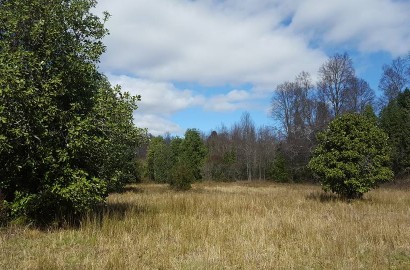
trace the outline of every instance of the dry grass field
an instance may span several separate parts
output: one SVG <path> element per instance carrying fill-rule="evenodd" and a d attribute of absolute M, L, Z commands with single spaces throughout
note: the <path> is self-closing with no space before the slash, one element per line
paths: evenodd
<path fill-rule="evenodd" d="M 186 192 L 171 191 L 166 185 L 145 184 L 129 186 L 126 193 L 110 195 L 108 208 L 103 215 L 86 218 L 79 227 L 43 231 L 30 228 L 14 227 L 3 228 L 0 232 L 0 269 L 410 269 L 410 189 L 383 188 L 367 193 L 363 200 L 348 202 L 323 193 L 317 185 L 293 185 L 245 182 L 241 183 L 202 183 L 194 185 L 193 190 Z"/>

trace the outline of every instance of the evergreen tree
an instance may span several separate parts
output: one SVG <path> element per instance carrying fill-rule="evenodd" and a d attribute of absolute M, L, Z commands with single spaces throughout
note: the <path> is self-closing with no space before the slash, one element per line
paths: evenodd
<path fill-rule="evenodd" d="M 132 175 L 132 170 L 127 166 L 135 161 L 135 150 L 144 135 L 143 131 L 134 127 L 132 120 L 132 112 L 136 107 L 136 102 L 139 98 L 122 93 L 118 87 L 112 88 L 105 77 L 97 69 L 98 60 L 105 49 L 101 39 L 108 33 L 104 26 L 108 13 L 103 20 L 89 12 L 97 4 L 94 0 L 2 0 L 0 6 L 0 165 L 0 192 L 11 209 L 13 216 L 22 216 L 37 222 L 46 223 L 58 216 L 64 217 L 69 214 L 80 214 L 105 201 L 108 191 L 121 187 Z"/>
<path fill-rule="evenodd" d="M 387 106 L 382 110 L 380 118 L 381 125 L 389 137 L 389 142 L 392 147 L 393 169 L 397 175 L 405 175 L 410 173 L 410 90 L 407 89 L 403 92 L 398 94 L 397 98 L 391 100 Z"/>
<path fill-rule="evenodd" d="M 188 129 L 185 133 L 184 139 L 177 138 L 175 142 L 171 144 L 173 148 L 173 155 L 171 158 L 174 162 L 172 172 L 172 176 L 169 183 L 172 187 L 178 190 L 186 190 L 191 188 L 191 183 L 202 178 L 201 172 L 204 161 L 206 154 L 206 149 L 198 131 L 194 129 Z"/>
<path fill-rule="evenodd" d="M 199 180 L 202 178 L 201 174 L 201 170 L 206 154 L 206 149 L 198 131 L 194 129 L 188 129 L 185 133 L 184 138 L 180 146 L 180 156 L 179 161 L 185 163 L 191 170 L 195 180 Z"/>
<path fill-rule="evenodd" d="M 346 198 L 359 198 L 366 192 L 375 187 L 381 182 L 390 180 L 393 176 L 390 166 L 390 150 L 388 146 L 388 138 L 382 129 L 378 128 L 375 123 L 368 118 L 359 114 L 346 114 L 337 118 L 331 122 L 328 129 L 324 132 L 319 134 L 318 138 L 319 144 L 315 150 L 314 154 L 308 165 L 316 175 L 321 183 L 325 191 L 332 191 Z"/>
<path fill-rule="evenodd" d="M 268 172 L 269 178 L 270 179 L 277 182 L 289 182 L 290 180 L 290 175 L 288 165 L 286 160 L 284 156 L 281 152 L 282 151 L 277 151 L 276 155 L 272 162 Z"/>

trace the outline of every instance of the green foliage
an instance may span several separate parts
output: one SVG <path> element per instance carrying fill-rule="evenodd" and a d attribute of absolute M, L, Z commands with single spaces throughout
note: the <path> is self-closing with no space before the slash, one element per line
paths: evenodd
<path fill-rule="evenodd" d="M 375 113 L 372 105 L 366 105 L 363 111 L 362 115 L 364 116 L 370 121 L 375 124 L 377 124 L 378 120 L 378 119 Z"/>
<path fill-rule="evenodd" d="M 172 188 L 179 190 L 186 190 L 191 188 L 191 183 L 197 180 L 201 179 L 201 171 L 205 156 L 206 156 L 206 149 L 201 139 L 198 131 L 194 129 L 188 129 L 185 133 L 184 140 L 178 139 L 173 145 L 173 150 L 174 156 L 171 158 L 174 163 L 171 178 L 169 182 Z"/>
<path fill-rule="evenodd" d="M 202 178 L 201 171 L 204 161 L 206 154 L 206 148 L 202 140 L 198 131 L 194 129 L 188 129 L 185 133 L 184 139 L 182 141 L 180 145 L 180 152 L 178 156 L 178 161 L 185 164 L 191 171 L 193 176 L 194 176 L 194 180 L 199 180 Z"/>
<path fill-rule="evenodd" d="M 377 186 L 381 182 L 388 181 L 394 176 L 389 166 L 390 160 L 390 150 L 388 146 L 387 135 L 370 120 L 366 117 L 358 114 L 345 114 L 332 121 L 326 131 L 318 135 L 319 144 L 315 150 L 314 154 L 308 165 L 311 170 L 317 175 L 325 191 L 331 191 L 340 195 L 346 198 L 360 198 L 364 193 Z"/>
<path fill-rule="evenodd" d="M 222 181 L 226 182 L 235 181 L 236 177 L 237 177 L 236 173 L 237 159 L 236 151 L 232 149 L 226 149 L 221 156 L 208 156 L 207 161 L 206 159 L 207 166 L 211 168 L 211 174 L 210 178 L 218 181 Z"/>
<path fill-rule="evenodd" d="M 89 11 L 97 4 L 92 0 L 52 1 L 38 0 L 27 1 L 17 0 L 4 0 L 0 6 L 0 162 L 0 189 L 14 217 L 23 216 L 32 221 L 46 223 L 59 216 L 84 213 L 96 205 L 103 202 L 109 191 L 116 190 L 133 177 L 133 170 L 131 164 L 135 164 L 135 150 L 144 136 L 144 131 L 134 127 L 132 120 L 132 113 L 139 98 L 121 92 L 119 87 L 112 88 L 106 78 L 98 72 L 96 65 L 105 49 L 101 41 L 107 33 L 102 20 Z"/>
<path fill-rule="evenodd" d="M 195 178 L 193 174 L 193 170 L 187 164 L 183 163 L 177 163 L 172 170 L 172 176 L 169 182 L 170 185 L 173 189 L 181 191 L 187 190 L 191 189 L 191 185 L 193 182 Z"/>
<path fill-rule="evenodd" d="M 172 176 L 171 171 L 175 163 L 172 157 L 173 155 L 170 145 L 166 144 L 165 140 L 159 136 L 151 139 L 148 151 L 147 158 L 147 171 L 149 179 L 159 183 L 168 183 Z"/>
<path fill-rule="evenodd" d="M 191 129 L 187 129 L 184 139 L 176 137 L 171 139 L 168 143 L 161 136 L 152 138 L 149 145 L 147 156 L 147 175 L 152 180 L 161 183 L 169 183 L 173 188 L 180 189 L 189 189 L 192 182 L 201 179 L 201 171 L 206 153 L 206 149 L 201 139 L 198 131 Z"/>
<path fill-rule="evenodd" d="M 388 105 L 382 110 L 380 117 L 381 126 L 389 136 L 389 142 L 392 147 L 393 170 L 398 175 L 406 175 L 410 174 L 410 90 L 407 89 L 403 92 L 398 94 L 397 98 L 390 101 Z"/>
<path fill-rule="evenodd" d="M 289 170 L 286 159 L 282 153 L 278 151 L 269 169 L 268 173 L 268 177 L 274 181 L 281 182 L 289 182 L 290 178 Z"/>
<path fill-rule="evenodd" d="M 214 130 L 207 139 L 206 144 L 207 154 L 203 166 L 203 175 L 207 180 L 222 181 L 235 181 L 235 172 L 234 168 L 236 164 L 236 152 L 234 148 L 230 145 L 231 143 L 228 138 L 227 134 L 222 131 L 222 135 L 220 135 Z"/>

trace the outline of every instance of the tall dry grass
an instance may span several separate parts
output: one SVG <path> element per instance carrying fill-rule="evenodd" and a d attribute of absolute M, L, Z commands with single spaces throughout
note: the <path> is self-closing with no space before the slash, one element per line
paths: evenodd
<path fill-rule="evenodd" d="M 282 185 L 256 182 L 258 183 L 233 183 L 229 184 L 203 183 L 194 185 L 194 190 L 187 192 L 176 192 L 163 185 L 146 184 L 130 186 L 127 193 L 111 195 L 108 200 L 109 206 L 103 215 L 90 216 L 77 228 L 42 231 L 28 228 L 10 227 L 0 231 L 0 269 L 7 269 L 410 269 L 410 190 L 379 189 L 366 194 L 363 200 L 347 202 L 325 194 L 317 186 L 305 185 Z"/>

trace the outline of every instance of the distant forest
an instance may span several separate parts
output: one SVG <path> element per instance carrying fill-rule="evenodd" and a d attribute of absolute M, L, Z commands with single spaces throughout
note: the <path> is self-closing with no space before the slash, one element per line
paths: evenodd
<path fill-rule="evenodd" d="M 383 65 L 383 72 L 379 82 L 380 96 L 376 96 L 375 92 L 364 79 L 357 77 L 352 61 L 348 54 L 334 54 L 321 66 L 317 74 L 318 82 L 314 85 L 310 73 L 302 72 L 292 81 L 283 82 L 276 87 L 271 100 L 271 108 L 272 126 L 256 127 L 249 113 L 245 111 L 240 120 L 229 127 L 222 125 L 208 134 L 196 130 L 197 137 L 202 139 L 191 149 L 198 149 L 198 156 L 203 156 L 202 162 L 196 162 L 197 169 L 202 173 L 195 178 L 220 181 L 253 180 L 269 180 L 281 182 L 294 182 L 313 181 L 312 173 L 307 169 L 307 165 L 317 144 L 317 135 L 328 128 L 329 123 L 334 119 L 347 113 L 365 114 L 375 118 L 378 125 L 388 134 L 392 158 L 392 167 L 397 178 L 408 175 L 410 171 L 410 92 L 408 88 L 410 83 L 410 56 L 403 58 L 396 58 L 388 65 Z M 183 138 L 168 136 L 151 137 L 148 143 L 140 151 L 140 166 L 146 169 L 141 176 L 157 182 L 166 183 L 172 178 L 168 172 L 173 168 L 179 149 L 176 145 L 183 141 Z"/>

